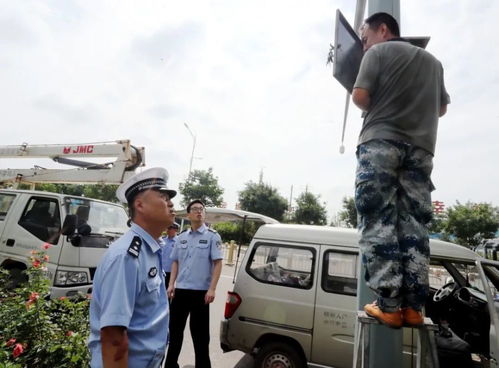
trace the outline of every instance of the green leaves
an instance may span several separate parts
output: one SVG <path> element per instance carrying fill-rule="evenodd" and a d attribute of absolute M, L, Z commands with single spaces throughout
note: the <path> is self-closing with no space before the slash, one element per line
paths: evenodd
<path fill-rule="evenodd" d="M 213 176 L 213 169 L 209 168 L 208 170 L 195 170 L 191 172 L 187 180 L 179 185 L 179 190 L 183 197 L 181 204 L 185 206 L 193 200 L 196 199 L 201 199 L 207 207 L 216 207 L 222 205 L 224 189 L 219 186 L 218 177 Z"/>
<path fill-rule="evenodd" d="M 24 367 L 51 368 L 66 367 L 70 368 L 87 367 L 89 360 L 89 354 L 86 343 L 89 332 L 89 323 L 88 319 L 89 301 L 84 295 L 74 299 L 65 299 L 59 300 L 49 299 L 49 282 L 45 275 L 46 253 L 42 250 L 32 252 L 30 259 L 32 266 L 26 271 L 29 281 L 13 291 L 3 287 L 10 276 L 4 271 L 0 272 L 0 322 L 0 368 L 19 368 Z"/>
<path fill-rule="evenodd" d="M 286 199 L 278 193 L 277 189 L 267 184 L 261 183 L 255 183 L 251 181 L 245 184 L 245 189 L 239 192 L 239 202 L 242 210 L 245 210 L 265 215 L 273 218 L 279 221 L 283 221 L 284 214 L 288 207 L 288 204 Z"/>
<path fill-rule="evenodd" d="M 322 225 L 327 225 L 327 212 L 324 204 L 320 204 L 320 195 L 315 195 L 309 192 L 304 192 L 300 194 L 296 200 L 297 206 L 294 215 L 294 221 L 299 224 Z"/>

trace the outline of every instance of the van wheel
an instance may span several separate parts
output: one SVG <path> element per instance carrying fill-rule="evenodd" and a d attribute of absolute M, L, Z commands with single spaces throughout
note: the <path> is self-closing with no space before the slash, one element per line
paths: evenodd
<path fill-rule="evenodd" d="M 289 345 L 284 343 L 268 343 L 260 348 L 255 357 L 255 368 L 302 368 L 306 367 L 305 362 L 301 355 Z"/>
<path fill-rule="evenodd" d="M 17 268 L 13 268 L 9 270 L 9 278 L 5 286 L 6 288 L 11 290 L 20 287 L 20 286 L 28 281 L 28 277 L 25 273 L 24 274 L 22 269 Z"/>

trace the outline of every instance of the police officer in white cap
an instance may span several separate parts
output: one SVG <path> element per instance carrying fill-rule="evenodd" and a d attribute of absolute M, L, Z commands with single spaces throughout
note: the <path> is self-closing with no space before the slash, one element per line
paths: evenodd
<path fill-rule="evenodd" d="M 165 289 L 161 260 L 161 234 L 174 222 L 172 198 L 176 195 L 175 191 L 166 188 L 168 173 L 164 168 L 152 168 L 133 176 L 119 187 L 116 194 L 119 200 L 128 204 L 131 220 L 131 229 L 109 247 L 95 273 L 92 299 L 90 307 L 90 328 L 89 347 L 91 354 L 91 368 L 105 367 L 159 368 L 165 352 L 168 335 L 169 309 Z"/>

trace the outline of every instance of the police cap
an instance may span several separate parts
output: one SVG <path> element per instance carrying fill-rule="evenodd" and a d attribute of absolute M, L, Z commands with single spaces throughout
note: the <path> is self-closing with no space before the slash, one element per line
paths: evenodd
<path fill-rule="evenodd" d="M 167 193 L 171 199 L 177 194 L 176 191 L 167 188 L 167 183 L 169 175 L 166 169 L 160 167 L 148 169 L 133 176 L 119 186 L 116 192 L 116 195 L 119 200 L 124 203 L 130 203 L 137 194 L 145 190 L 152 189 Z"/>

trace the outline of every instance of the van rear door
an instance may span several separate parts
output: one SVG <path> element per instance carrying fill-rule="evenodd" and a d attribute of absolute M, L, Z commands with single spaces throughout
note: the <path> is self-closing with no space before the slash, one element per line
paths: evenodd
<path fill-rule="evenodd" d="M 488 306 L 490 317 L 490 329 L 489 333 L 490 337 L 490 367 L 495 368 L 499 367 L 499 335 L 498 337 L 499 329 L 499 262 L 485 259 L 478 259 L 476 262 L 484 286 L 484 290 L 487 297 Z"/>
<path fill-rule="evenodd" d="M 318 270 L 319 270 L 316 297 L 311 361 L 316 364 L 341 368 L 350 368 L 352 364 L 354 334 L 355 328 L 358 255 L 356 250 L 341 247 L 321 246 Z"/>

